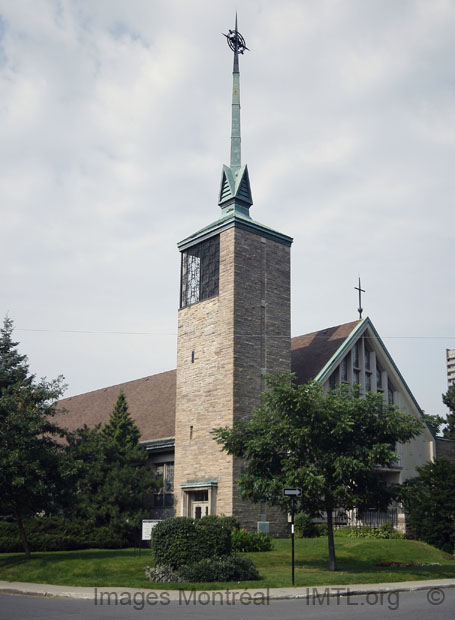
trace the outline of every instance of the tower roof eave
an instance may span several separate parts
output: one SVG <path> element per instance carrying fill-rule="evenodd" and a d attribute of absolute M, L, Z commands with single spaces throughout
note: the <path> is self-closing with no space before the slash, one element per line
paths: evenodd
<path fill-rule="evenodd" d="M 182 251 L 218 234 L 233 227 L 237 227 L 288 246 L 292 244 L 293 238 L 278 232 L 254 220 L 251 217 L 235 212 L 222 217 L 190 236 L 184 239 L 177 244 L 179 250 Z"/>

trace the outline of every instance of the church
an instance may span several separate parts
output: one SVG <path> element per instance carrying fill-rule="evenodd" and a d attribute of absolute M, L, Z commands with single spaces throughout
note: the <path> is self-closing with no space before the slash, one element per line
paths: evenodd
<path fill-rule="evenodd" d="M 232 425 L 236 420 L 247 417 L 259 403 L 266 374 L 294 372 L 301 383 L 315 378 L 327 390 L 344 383 L 360 385 L 363 391 L 381 392 L 386 402 L 417 417 L 423 415 L 419 406 L 369 318 L 360 319 L 291 339 L 290 294 L 290 254 L 293 238 L 252 219 L 250 212 L 253 202 L 248 169 L 241 159 L 239 57 L 248 48 L 236 27 L 225 36 L 234 55 L 233 76 L 231 151 L 230 166 L 223 166 L 218 203 L 219 218 L 178 243 L 181 259 L 177 369 L 64 399 L 58 404 L 68 412 L 61 422 L 71 430 L 86 424 L 90 426 L 107 421 L 120 391 L 124 391 L 131 415 L 140 429 L 142 446 L 148 451 L 151 465 L 163 482 L 161 492 L 154 494 L 149 515 L 155 520 L 173 516 L 235 515 L 243 527 L 281 534 L 287 533 L 287 518 L 278 509 L 263 504 L 255 505 L 242 500 L 236 485 L 242 466 L 240 460 L 221 451 L 209 432 L 216 426 Z M 408 444 L 396 447 L 400 458 L 394 466 L 377 472 L 391 482 L 400 483 L 416 474 L 416 468 L 435 458 L 438 441 L 426 427 L 421 435 Z M 398 515 L 393 524 L 398 525 L 403 515 Z"/>

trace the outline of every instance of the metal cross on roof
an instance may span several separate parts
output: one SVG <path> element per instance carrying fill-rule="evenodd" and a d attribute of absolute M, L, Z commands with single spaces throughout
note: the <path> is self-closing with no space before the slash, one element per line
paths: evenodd
<path fill-rule="evenodd" d="M 361 288 L 361 281 L 359 276 L 358 287 L 354 287 L 355 290 L 358 290 L 359 298 L 359 305 L 358 310 L 359 314 L 359 318 L 362 319 L 362 315 L 363 309 L 361 303 L 361 294 L 362 292 L 366 292 L 365 290 Z"/>

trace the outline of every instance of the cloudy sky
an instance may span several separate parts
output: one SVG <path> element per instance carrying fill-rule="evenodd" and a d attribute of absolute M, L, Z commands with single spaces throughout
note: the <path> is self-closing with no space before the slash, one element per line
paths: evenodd
<path fill-rule="evenodd" d="M 241 57 L 242 155 L 249 168 L 254 201 L 252 217 L 292 237 L 292 336 L 356 319 L 358 311 L 355 287 L 359 273 L 366 292 L 362 303 L 416 397 L 426 412 L 444 413 L 440 394 L 446 390 L 445 349 L 455 347 L 454 235 L 455 123 L 454 106 L 455 0 L 257 0 L 33 0 L 0 0 L 0 313 L 12 316 L 20 344 L 37 376 L 66 376 L 67 396 L 175 368 L 179 265 L 176 243 L 218 217 L 217 195 L 222 163 L 228 163 L 232 56 L 221 33 L 233 26 L 235 9 L 239 8 L 239 27 L 251 51 Z"/>

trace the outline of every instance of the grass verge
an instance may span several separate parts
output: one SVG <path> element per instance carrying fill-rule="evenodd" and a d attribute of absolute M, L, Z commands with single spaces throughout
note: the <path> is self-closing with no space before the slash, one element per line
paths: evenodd
<path fill-rule="evenodd" d="M 27 562 L 22 554 L 0 554 L 0 580 L 92 587 L 128 587 L 162 589 L 195 588 L 201 590 L 244 588 L 257 589 L 261 588 L 286 587 L 291 586 L 291 574 L 290 557 L 291 543 L 289 539 L 274 540 L 274 548 L 271 552 L 243 554 L 252 558 L 259 570 L 261 577 L 260 581 L 196 584 L 153 584 L 145 579 L 144 566 L 152 564 L 153 558 L 150 550 L 143 550 L 140 554 L 131 549 L 113 550 L 91 550 L 56 552 L 32 552 L 32 559 Z M 337 537 L 336 544 L 338 570 L 334 573 L 327 570 L 328 559 L 327 537 L 312 539 L 296 539 L 296 586 L 301 586 L 393 582 L 445 578 L 455 578 L 455 558 L 421 542 L 405 540 L 355 539 Z M 375 563 L 383 561 L 409 561 L 440 564 L 436 566 L 377 567 Z"/>

